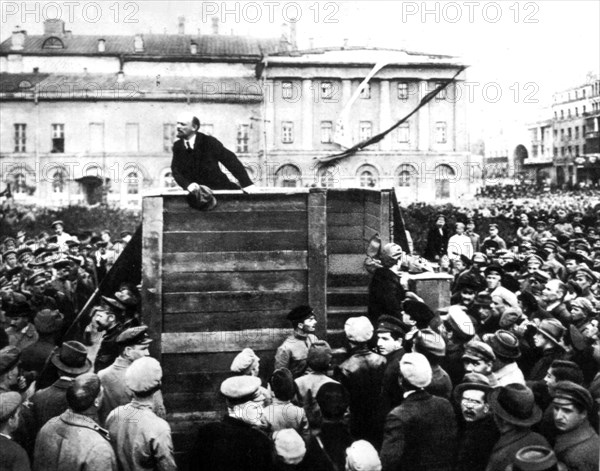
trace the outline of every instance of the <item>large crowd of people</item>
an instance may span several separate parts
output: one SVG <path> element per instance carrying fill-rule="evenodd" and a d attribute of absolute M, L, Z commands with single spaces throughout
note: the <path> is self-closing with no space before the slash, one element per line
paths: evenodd
<path fill-rule="evenodd" d="M 394 242 L 378 248 L 369 261 L 368 310 L 361 316 L 347 318 L 344 328 L 346 349 L 335 349 L 316 335 L 317 319 L 311 306 L 295 306 L 287 315 L 291 332 L 276 350 L 273 371 L 262 370 L 260 354 L 247 347 L 233 358 L 230 375 L 217 387 L 228 411 L 221 420 L 197 423 L 186 464 L 196 470 L 413 471 L 598 470 L 600 457 L 600 440 L 597 433 L 600 407 L 600 221 L 592 201 L 546 207 L 539 203 L 513 205 L 510 218 L 519 222 L 516 230 L 504 234 L 492 223 L 482 235 L 476 230 L 481 218 L 465 209 L 450 229 L 443 213 L 435 216 L 423 255 L 429 263 L 415 264 Z M 112 296 L 103 296 L 92 312 L 93 326 L 101 335 L 96 346 L 84 335 L 73 339 L 67 334 L 78 313 L 127 242 L 129 233 L 115 240 L 110 233 L 67 235 L 60 220 L 47 232 L 31 239 L 25 232 L 2 240 L 0 359 L 0 468 L 10 470 L 173 470 L 177 468 L 167 411 L 161 393 L 162 367 L 149 353 L 149 328 L 141 323 L 139 287 L 124 282 Z M 410 273 L 434 268 L 452 275 L 451 289 L 442 305 L 428 305 L 407 283 Z"/>

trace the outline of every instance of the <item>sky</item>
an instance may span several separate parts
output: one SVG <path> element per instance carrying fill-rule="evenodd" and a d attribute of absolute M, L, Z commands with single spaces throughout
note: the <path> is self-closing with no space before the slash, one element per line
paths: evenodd
<path fill-rule="evenodd" d="M 212 17 L 219 17 L 221 34 L 236 34 L 263 37 L 280 37 L 283 22 L 297 20 L 297 37 L 299 48 L 309 47 L 311 37 L 315 46 L 349 45 L 354 46 L 364 45 L 397 48 L 437 54 L 455 55 L 470 66 L 467 72 L 470 95 L 464 97 L 468 102 L 470 131 L 472 140 L 504 123 L 524 124 L 535 120 L 551 102 L 553 93 L 586 83 L 588 72 L 600 73 L 600 2 L 596 0 L 582 1 L 517 1 L 513 0 L 487 1 L 258 1 L 254 2 L 186 1 L 78 1 L 36 2 L 1 1 L 1 39 L 6 39 L 18 24 L 31 34 L 42 34 L 44 18 L 62 17 L 74 34 L 96 34 L 177 33 L 178 16 L 186 16 L 186 33 L 210 33 Z"/>

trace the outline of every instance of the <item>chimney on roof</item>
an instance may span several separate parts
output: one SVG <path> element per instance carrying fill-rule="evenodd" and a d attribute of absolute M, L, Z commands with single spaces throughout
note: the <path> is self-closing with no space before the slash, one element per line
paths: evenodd
<path fill-rule="evenodd" d="M 24 44 L 26 36 L 26 31 L 21 29 L 18 25 L 14 31 L 13 31 L 11 39 L 11 50 L 15 51 L 24 50 Z"/>
<path fill-rule="evenodd" d="M 53 18 L 51 19 L 46 19 L 44 22 L 44 34 L 47 35 L 62 37 L 65 33 L 65 22 L 58 18 Z"/>
<path fill-rule="evenodd" d="M 291 20 L 290 18 L 290 30 L 289 41 L 293 50 L 297 50 L 297 45 L 296 38 L 297 34 L 296 25 L 298 20 L 296 18 L 292 18 Z"/>
<path fill-rule="evenodd" d="M 212 34 L 217 35 L 219 34 L 219 18 L 215 16 L 211 18 L 212 22 Z"/>
<path fill-rule="evenodd" d="M 103 39 L 99 39 L 98 42 L 98 52 L 105 52 L 105 40 Z"/>
<path fill-rule="evenodd" d="M 285 23 L 282 23 L 282 33 L 280 39 L 280 49 L 283 50 L 289 51 L 293 48 L 291 48 L 291 44 L 289 38 L 289 26 L 287 22 L 283 22 Z"/>
<path fill-rule="evenodd" d="M 136 34 L 134 40 L 134 52 L 144 52 L 144 43 L 143 36 L 140 34 Z"/>
<path fill-rule="evenodd" d="M 180 35 L 184 35 L 185 33 L 185 17 L 183 16 L 179 16 L 178 19 L 178 34 Z"/>

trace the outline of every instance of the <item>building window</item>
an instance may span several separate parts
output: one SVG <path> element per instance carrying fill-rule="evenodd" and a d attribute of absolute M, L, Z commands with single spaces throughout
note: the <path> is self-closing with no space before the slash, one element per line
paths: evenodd
<path fill-rule="evenodd" d="M 66 177 L 65 173 L 61 170 L 57 170 L 53 175 L 52 184 L 52 188 L 54 193 L 64 193 L 66 188 Z"/>
<path fill-rule="evenodd" d="M 27 193 L 27 187 L 26 178 L 24 174 L 19 173 L 14 176 L 14 193 L 19 194 L 23 194 Z"/>
<path fill-rule="evenodd" d="M 321 143 L 331 143 L 332 141 L 332 133 L 333 125 L 331 121 L 321 121 L 321 127 L 320 125 L 321 133 Z"/>
<path fill-rule="evenodd" d="M 126 123 L 126 138 L 125 147 L 126 151 L 131 152 L 139 152 L 139 123 Z"/>
<path fill-rule="evenodd" d="M 554 119 L 558 119 L 558 116 L 557 111 L 554 111 Z"/>
<path fill-rule="evenodd" d="M 404 83 L 402 82 L 398 84 L 398 99 L 405 101 L 408 99 L 408 94 L 409 96 L 408 89 L 408 83 Z"/>
<path fill-rule="evenodd" d="M 163 123 L 163 152 L 171 152 L 173 144 L 176 138 L 176 125 L 173 123 Z"/>
<path fill-rule="evenodd" d="M 586 125 L 582 125 L 582 137 L 585 137 L 586 131 L 587 130 Z"/>
<path fill-rule="evenodd" d="M 564 129 L 561 129 L 560 131 L 560 135 L 561 141 L 564 141 L 565 137 Z"/>
<path fill-rule="evenodd" d="M 586 98 L 586 91 L 584 88 L 582 91 L 582 98 Z"/>
<path fill-rule="evenodd" d="M 329 99 L 333 98 L 333 86 L 332 82 L 322 82 L 321 85 L 321 97 L 324 99 Z"/>
<path fill-rule="evenodd" d="M 575 146 L 575 156 L 578 157 L 580 156 L 580 148 L 579 146 Z"/>
<path fill-rule="evenodd" d="M 372 172 L 368 170 L 365 170 L 360 173 L 359 177 L 360 183 L 360 187 L 372 188 L 376 186 L 376 179 Z"/>
<path fill-rule="evenodd" d="M 560 119 L 564 119 L 564 110 L 560 110 Z"/>
<path fill-rule="evenodd" d="M 214 132 L 214 125 L 210 123 L 201 123 L 199 130 L 202 133 L 209 136 L 213 136 Z"/>
<path fill-rule="evenodd" d="M 290 164 L 286 164 L 281 167 L 276 171 L 275 176 L 275 185 L 279 187 L 297 187 L 301 186 L 301 173 L 299 169 L 295 166 Z"/>
<path fill-rule="evenodd" d="M 282 98 L 285 99 L 291 99 L 293 95 L 292 82 L 282 82 Z"/>
<path fill-rule="evenodd" d="M 237 153 L 248 153 L 249 131 L 249 124 L 239 124 L 237 131 Z"/>
<path fill-rule="evenodd" d="M 408 123 L 403 123 L 398 129 L 398 142 L 401 143 L 409 143 L 410 139 L 410 128 Z"/>
<path fill-rule="evenodd" d="M 293 122 L 289 121 L 283 121 L 282 124 L 282 142 L 285 143 L 293 143 L 294 139 L 293 126 Z"/>
<path fill-rule="evenodd" d="M 51 153 L 64 153 L 65 145 L 64 147 L 65 142 L 64 135 L 64 124 L 52 124 L 52 148 Z"/>
<path fill-rule="evenodd" d="M 436 169 L 436 175 L 435 179 L 436 189 L 436 198 L 450 198 L 450 180 L 455 181 L 455 172 L 450 166 L 442 164 L 444 165 L 439 165 Z"/>
<path fill-rule="evenodd" d="M 561 157 L 565 157 L 565 147 L 561 147 Z"/>
<path fill-rule="evenodd" d="M 15 123 L 14 126 L 14 152 L 21 153 L 26 152 L 26 124 L 22 123 Z"/>
<path fill-rule="evenodd" d="M 336 172 L 340 170 L 333 166 L 328 166 L 326 167 L 321 167 L 317 174 L 317 185 L 323 187 L 334 187 L 337 180 L 336 176 Z"/>
<path fill-rule="evenodd" d="M 408 171 L 401 171 L 398 176 L 398 181 L 397 183 L 399 187 L 410 187 L 411 185 L 411 173 Z"/>
<path fill-rule="evenodd" d="M 570 107 L 567 111 L 567 117 L 570 118 L 571 116 L 571 111 Z"/>
<path fill-rule="evenodd" d="M 441 122 L 436 122 L 436 142 L 440 144 L 443 144 L 447 142 L 447 126 L 446 122 L 443 122 L 439 121 Z"/>
<path fill-rule="evenodd" d="M 177 184 L 171 171 L 165 173 L 162 180 L 162 184 L 163 188 L 173 188 L 177 187 Z"/>
<path fill-rule="evenodd" d="M 553 150 L 553 156 L 556 157 L 558 156 L 558 151 L 557 147 L 554 147 Z"/>
<path fill-rule="evenodd" d="M 361 142 L 371 138 L 372 136 L 372 123 L 369 121 L 360 121 L 359 126 L 359 142 Z"/>
<path fill-rule="evenodd" d="M 360 97 L 362 99 L 370 99 L 371 97 L 371 84 L 369 83 L 367 83 L 365 87 L 361 90 Z"/>
<path fill-rule="evenodd" d="M 570 156 L 572 156 L 572 147 L 570 146 L 568 146 L 567 150 L 567 154 Z"/>
<path fill-rule="evenodd" d="M 575 139 L 579 139 L 579 127 L 575 127 L 574 130 L 575 128 Z"/>
<path fill-rule="evenodd" d="M 587 148 L 585 142 L 582 146 L 582 154 L 585 155 L 587 154 Z"/>
<path fill-rule="evenodd" d="M 139 194 L 140 180 L 137 172 L 133 171 L 128 174 L 124 180 L 127 186 L 127 195 L 135 195 Z"/>
<path fill-rule="evenodd" d="M 579 111 L 578 107 L 575 107 L 575 116 L 579 116 Z"/>
<path fill-rule="evenodd" d="M 51 37 L 47 39 L 43 42 L 42 48 L 45 49 L 63 49 L 64 47 L 63 43 L 59 38 L 55 37 Z"/>
<path fill-rule="evenodd" d="M 582 108 L 582 113 L 585 114 L 586 112 L 586 107 L 584 104 Z"/>
<path fill-rule="evenodd" d="M 447 88 L 444 88 L 436 95 L 435 100 L 438 101 L 442 101 L 446 99 L 446 94 Z M 443 82 L 437 82 L 436 81 L 435 86 L 436 89 L 444 84 Z"/>
<path fill-rule="evenodd" d="M 572 138 L 572 129 L 570 128 L 568 128 L 567 132 L 568 140 L 571 140 Z"/>
<path fill-rule="evenodd" d="M 555 129 L 553 132 L 554 137 L 555 141 L 558 137 L 558 130 Z"/>

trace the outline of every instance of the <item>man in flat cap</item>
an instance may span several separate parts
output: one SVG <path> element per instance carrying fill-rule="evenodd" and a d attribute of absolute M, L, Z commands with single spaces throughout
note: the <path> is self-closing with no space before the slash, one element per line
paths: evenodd
<path fill-rule="evenodd" d="M 562 381 L 557 383 L 554 389 L 553 405 L 554 411 L 554 422 L 558 432 L 554 449 L 559 460 L 565 464 L 569 470 L 580 471 L 597 471 L 600 458 L 600 439 L 595 430 L 589 425 L 588 416 L 592 412 L 593 401 L 590 392 L 582 386 L 569 381 Z"/>
<path fill-rule="evenodd" d="M 42 371 L 47 360 L 57 346 L 57 338 L 64 325 L 64 316 L 57 310 L 43 309 L 37 313 L 34 319 L 34 325 L 39 335 L 39 339 L 33 344 L 23 350 L 21 360 L 23 369 L 26 371 L 36 372 L 36 378 Z"/>
<path fill-rule="evenodd" d="M 500 329 L 493 334 L 488 334 L 484 336 L 484 340 L 492 349 L 496 357 L 493 366 L 494 375 L 498 385 L 503 386 L 514 383 L 525 384 L 524 375 L 515 361 L 521 357 L 521 353 L 519 341 L 515 334 L 505 330 Z"/>
<path fill-rule="evenodd" d="M 491 387 L 497 387 L 497 382 L 495 376 L 493 373 L 493 366 L 496 359 L 494 351 L 487 343 L 477 340 L 473 340 L 466 345 L 465 351 L 462 357 L 463 367 L 466 374 L 471 373 L 476 373 L 485 376 L 488 382 Z"/>
<path fill-rule="evenodd" d="M 185 116 L 179 117 L 177 123 L 177 135 L 178 139 L 173 146 L 173 156 L 171 167 L 174 179 L 183 189 L 193 193 L 201 184 L 213 190 L 223 190 L 243 188 L 247 191 L 252 191 L 254 186 L 246 170 L 235 154 L 224 147 L 222 143 L 213 137 L 199 132 L 200 122 L 198 118 L 186 112 Z M 239 185 L 232 183 L 220 169 L 218 164 L 222 164 L 239 181 Z"/>
<path fill-rule="evenodd" d="M 369 350 L 368 343 L 373 335 L 373 327 L 367 316 L 350 317 L 346 322 L 344 329 L 350 349 L 350 356 L 336 368 L 334 376 L 348 391 L 350 395 L 350 431 L 354 438 L 367 440 L 378 447 L 381 437 L 381 429 L 377 415 L 373 411 L 373 406 L 379 397 L 386 363 L 385 357 Z"/>
<path fill-rule="evenodd" d="M 403 324 L 396 317 L 390 316 L 380 316 L 376 330 L 378 352 L 386 358 L 386 367 L 383 376 L 382 382 L 380 406 L 383 418 L 395 407 L 401 403 L 403 390 L 402 392 L 399 381 L 399 363 L 402 357 L 405 353 L 403 346 L 403 340 L 405 333 Z"/>
<path fill-rule="evenodd" d="M 115 454 L 110 442 L 108 431 L 100 427 L 94 419 L 96 411 L 101 401 L 101 384 L 97 375 L 93 373 L 86 373 L 77 377 L 69 387 L 66 394 L 68 409 L 60 415 L 49 420 L 42 428 L 36 437 L 34 456 L 34 471 L 46 471 L 79 470 L 83 469 L 117 471 L 117 463 Z"/>
<path fill-rule="evenodd" d="M 595 274 L 584 264 L 580 264 L 578 267 L 574 277 L 575 282 L 580 288 L 582 292 L 581 296 L 589 300 L 595 307 L 597 309 L 599 304 L 597 300 L 592 291 L 592 287 L 597 283 L 597 279 Z"/>
<path fill-rule="evenodd" d="M 19 364 L 21 353 L 18 348 L 11 346 L 6 346 L 0 350 L 0 393 L 8 392 L 16 390 L 19 385 Z M 21 386 L 25 386 L 23 379 Z"/>
<path fill-rule="evenodd" d="M 488 394 L 492 389 L 486 376 L 476 373 L 467 373 L 460 384 L 455 387 L 453 394 L 455 403 L 459 406 L 464 425 L 460 428 L 456 471 L 484 471 L 488 462 L 492 449 L 499 437 L 499 433 L 492 417 L 487 398 Z"/>
<path fill-rule="evenodd" d="M 489 236 L 484 239 L 483 242 L 484 246 L 488 241 L 496 242 L 498 245 L 498 249 L 505 250 L 507 249 L 507 246 L 505 240 L 499 236 L 499 230 L 497 224 L 493 223 L 489 225 L 488 234 L 489 232 Z"/>
<path fill-rule="evenodd" d="M 402 386 L 405 392 L 402 404 L 392 410 L 386 418 L 384 428 L 384 437 L 380 455 L 384 471 L 394 471 L 400 469 L 407 471 L 427 470 L 446 471 L 453 470 L 457 439 L 457 429 L 454 411 L 449 401 L 443 398 L 431 395 L 424 389 L 430 384 L 432 375 L 431 368 L 426 358 L 418 353 L 407 353 L 401 358 L 400 367 Z"/>
<path fill-rule="evenodd" d="M 221 384 L 220 391 L 227 401 L 227 414 L 221 421 L 206 424 L 199 427 L 197 438 L 193 449 L 190 470 L 199 471 L 231 470 L 244 471 L 252 471 L 257 470 L 274 471 L 274 452 L 273 443 L 266 434 L 255 426 L 261 425 L 262 406 L 262 398 L 260 392 L 261 383 L 259 378 L 252 376 L 237 376 L 227 379 Z"/>
<path fill-rule="evenodd" d="M 113 410 L 106 420 L 106 426 L 110 435 L 120 469 L 124 471 L 135 471 L 143 469 L 151 469 L 163 471 L 172 471 L 177 469 L 174 457 L 170 426 L 165 420 L 157 416 L 153 411 L 154 403 L 153 395 L 161 388 L 162 374 L 162 368 L 156 359 L 149 357 L 142 357 L 134 361 L 125 372 L 125 384 L 132 394 L 132 399 L 129 404 L 120 406 Z"/>
<path fill-rule="evenodd" d="M 452 383 L 447 372 L 440 366 L 440 362 L 444 359 L 446 352 L 446 344 L 443 336 L 429 328 L 417 332 L 413 339 L 412 346 L 412 351 L 424 355 L 429 362 L 432 372 L 432 380 L 425 390 L 431 394 L 448 399 L 450 398 L 453 387 Z"/>
<path fill-rule="evenodd" d="M 152 340 L 147 333 L 148 327 L 144 325 L 143 326 L 133 327 L 125 330 L 117 337 L 116 342 L 119 348 L 120 353 L 111 366 L 97 372 L 104 389 L 101 406 L 98 412 L 100 423 L 103 423 L 110 412 L 119 406 L 128 404 L 130 401 L 130 394 L 125 385 L 125 374 L 128 367 L 136 360 L 140 358 L 149 356 L 149 346 Z M 154 402 L 153 411 L 160 417 L 164 419 L 166 416 L 162 394 L 158 389 L 153 398 Z"/>
<path fill-rule="evenodd" d="M 460 306 L 449 306 L 448 314 L 444 319 L 439 329 L 446 343 L 446 353 L 441 362 L 441 366 L 448 374 L 453 384 L 457 384 L 464 375 L 464 371 L 462 363 L 462 357 L 465 351 L 466 345 L 475 337 L 475 327 L 472 319 Z"/>
<path fill-rule="evenodd" d="M 19 426 L 20 414 L 22 399 L 20 393 L 12 392 L 0 392 L 0 469 L 8 471 L 30 471 L 30 463 L 26 451 L 12 439 L 12 434 L 16 431 Z"/>
<path fill-rule="evenodd" d="M 115 299 L 104 296 L 102 296 L 102 301 L 100 305 L 96 307 L 93 313 L 93 318 L 97 326 L 98 331 L 104 332 L 102 339 L 94 364 L 94 372 L 97 372 L 111 365 L 119 355 L 119 348 L 116 339 L 124 329 L 122 322 L 125 308 L 120 302 Z"/>
<path fill-rule="evenodd" d="M 275 355 L 275 369 L 282 368 L 286 368 L 290 370 L 294 378 L 297 378 L 304 374 L 307 366 L 306 361 L 310 346 L 319 339 L 314 334 L 317 322 L 313 310 L 310 306 L 302 305 L 291 310 L 286 318 L 292 323 L 293 333 L 288 336 L 278 348 Z"/>
<path fill-rule="evenodd" d="M 492 296 L 497 296 L 502 298 L 506 304 L 513 308 L 519 308 L 518 303 L 517 296 L 502 285 L 502 277 L 504 272 L 500 265 L 492 264 L 485 268 L 486 291 Z"/>

